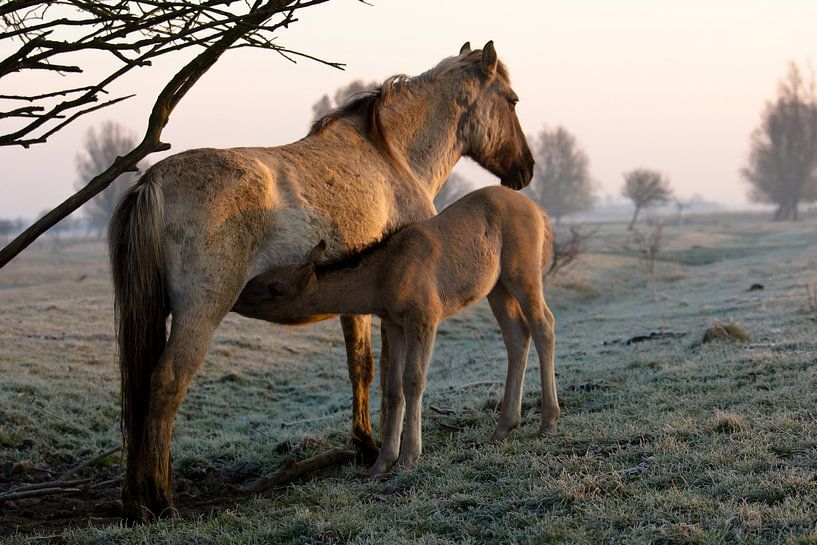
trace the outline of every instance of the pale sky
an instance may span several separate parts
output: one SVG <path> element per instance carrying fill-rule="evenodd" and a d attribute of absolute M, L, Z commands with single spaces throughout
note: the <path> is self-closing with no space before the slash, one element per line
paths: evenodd
<path fill-rule="evenodd" d="M 748 152 L 750 133 L 757 124 L 765 102 L 774 97 L 778 80 L 786 74 L 788 60 L 817 62 L 817 3 L 813 0 L 692 0 L 681 2 L 634 0 L 558 1 L 370 0 L 371 7 L 353 0 L 338 0 L 300 12 L 300 21 L 278 35 L 283 45 L 347 64 L 345 73 L 304 59 L 295 66 L 271 52 L 229 51 L 179 104 L 162 138 L 173 145 L 173 153 L 194 147 L 273 146 L 295 141 L 305 135 L 314 101 L 355 79 L 380 80 L 395 73 L 417 74 L 456 52 L 466 40 L 476 49 L 492 38 L 501 59 L 508 65 L 520 102 L 517 108 L 525 133 L 536 134 L 544 125 L 562 125 L 575 135 L 589 156 L 591 171 L 603 194 L 619 195 L 623 172 L 641 166 L 664 171 L 681 197 L 699 194 L 708 199 L 735 205 L 745 203 L 745 186 L 738 174 Z M 116 88 L 120 93 L 137 92 L 138 97 L 86 117 L 32 149 L 0 148 L 0 217 L 31 217 L 71 195 L 76 178 L 74 159 L 87 129 L 110 119 L 129 127 L 141 137 L 155 94 L 182 64 L 183 57 L 173 57 L 134 74 Z M 494 177 L 471 164 L 457 168 L 479 183 L 495 183 Z M 20 91 L 4 82 L 3 94 Z"/>

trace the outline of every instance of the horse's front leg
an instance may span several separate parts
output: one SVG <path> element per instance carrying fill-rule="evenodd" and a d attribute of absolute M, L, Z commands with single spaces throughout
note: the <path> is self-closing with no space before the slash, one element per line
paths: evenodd
<path fill-rule="evenodd" d="M 373 439 L 369 405 L 370 387 L 374 374 L 374 361 L 371 345 L 371 317 L 367 315 L 343 315 L 341 320 L 347 355 L 347 362 L 349 374 L 353 390 L 353 418 L 352 441 L 354 446 L 363 462 L 368 465 L 372 465 L 379 455 L 379 450 Z"/>

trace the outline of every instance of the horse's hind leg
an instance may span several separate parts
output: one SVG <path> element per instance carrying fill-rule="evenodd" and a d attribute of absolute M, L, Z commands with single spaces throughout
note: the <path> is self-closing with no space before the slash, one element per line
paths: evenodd
<path fill-rule="evenodd" d="M 505 439 L 511 430 L 520 424 L 521 416 L 521 406 L 524 377 L 531 337 L 525 319 L 517 302 L 500 282 L 488 296 L 490 306 L 502 332 L 504 342 L 506 346 L 508 361 L 507 374 L 501 411 L 497 426 L 490 441 L 499 441 Z"/>
<path fill-rule="evenodd" d="M 129 476 L 128 489 L 134 500 L 125 509 L 140 509 L 144 512 L 125 514 L 130 520 L 145 520 L 174 514 L 172 492 L 170 448 L 175 416 L 192 378 L 204 359 L 219 320 L 198 313 L 186 312 L 174 315 L 168 343 L 150 378 L 150 399 L 143 437 L 142 459 L 137 461 L 128 460 L 129 467 L 137 467 L 140 474 Z"/>
<path fill-rule="evenodd" d="M 350 380 L 353 388 L 353 420 L 352 441 L 363 462 L 368 465 L 372 465 L 379 455 L 379 450 L 373 439 L 369 405 L 370 387 L 374 374 L 374 362 L 371 345 L 371 317 L 367 315 L 347 315 L 341 317 L 341 321 L 347 353 L 347 362 Z"/>

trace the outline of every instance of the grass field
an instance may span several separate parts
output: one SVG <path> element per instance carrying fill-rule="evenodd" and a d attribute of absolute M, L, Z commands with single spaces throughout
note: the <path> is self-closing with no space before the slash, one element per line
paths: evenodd
<path fill-rule="evenodd" d="M 382 482 L 367 482 L 364 468 L 348 464 L 254 498 L 238 492 L 238 487 L 286 463 L 345 443 L 350 423 L 351 394 L 338 321 L 290 329 L 231 315 L 225 319 L 178 415 L 173 447 L 176 498 L 182 518 L 129 529 L 118 524 L 120 455 L 111 456 L 74 474 L 86 480 L 76 493 L 0 504 L 0 538 L 10 543 L 430 543 L 722 543 L 817 544 L 817 301 L 809 300 L 806 285 L 817 286 L 817 218 L 793 224 L 771 224 L 749 214 L 696 217 L 684 225 L 664 227 L 667 248 L 659 255 L 652 290 L 642 260 L 622 247 L 628 236 L 622 224 L 602 225 L 581 261 L 549 283 L 546 295 L 557 319 L 557 373 L 562 416 L 557 435 L 538 438 L 538 361 L 530 358 L 521 425 L 503 444 L 486 444 L 498 414 L 502 383 L 472 384 L 505 379 L 505 350 L 487 304 L 481 303 L 442 325 L 431 368 L 424 410 L 424 453 L 417 467 Z M 103 244 L 79 241 L 58 247 L 46 240 L 0 272 L 0 492 L 57 477 L 77 463 L 119 444 L 117 380 L 114 352 L 112 296 Z M 701 342 L 707 328 L 717 323 L 736 324 L 748 334 L 748 340 Z M 628 339 L 656 332 L 672 334 L 629 343 Z M 454 411 L 446 415 L 428 409 L 429 405 Z"/>

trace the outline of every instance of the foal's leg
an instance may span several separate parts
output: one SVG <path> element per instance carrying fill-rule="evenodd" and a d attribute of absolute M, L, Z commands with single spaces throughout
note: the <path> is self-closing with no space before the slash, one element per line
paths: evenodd
<path fill-rule="evenodd" d="M 385 326 L 388 331 L 390 360 L 390 367 L 386 377 L 387 385 L 383 393 L 385 397 L 387 406 L 385 411 L 384 424 L 380 432 L 382 440 L 380 454 L 376 462 L 370 471 L 370 476 L 380 476 L 387 472 L 397 459 L 400 451 L 400 439 L 405 406 L 403 388 L 403 371 L 405 360 L 405 335 L 403 329 L 391 323 L 386 323 Z"/>
<path fill-rule="evenodd" d="M 489 303 L 495 317 L 501 329 L 508 356 L 508 366 L 502 407 L 498 424 L 492 436 L 490 441 L 499 441 L 505 439 L 510 431 L 520 424 L 521 416 L 521 406 L 524 378 L 531 336 L 519 305 L 502 284 L 498 283 L 488 296 Z"/>
<path fill-rule="evenodd" d="M 436 331 L 436 326 L 428 323 L 420 323 L 412 327 L 406 326 L 406 354 L 403 372 L 403 389 L 405 393 L 406 415 L 405 432 L 400 450 L 400 455 L 397 461 L 397 467 L 403 469 L 412 467 L 422 452 L 422 432 L 421 428 L 422 408 L 422 400 L 426 382 L 427 372 L 433 348 Z"/>
<path fill-rule="evenodd" d="M 516 298 L 529 326 L 540 361 L 540 370 L 542 386 L 542 397 L 541 402 L 542 420 L 539 430 L 539 434 L 546 434 L 555 432 L 560 412 L 558 402 L 555 378 L 554 358 L 555 338 L 555 320 L 543 297 L 542 288 L 538 273 L 521 276 L 514 280 L 503 280 L 508 290 Z"/>
<path fill-rule="evenodd" d="M 353 419 L 352 442 L 365 464 L 371 465 L 376 459 L 380 451 L 373 440 L 369 405 L 370 387 L 374 373 L 374 362 L 371 346 L 371 317 L 367 315 L 346 315 L 341 317 L 341 323 L 346 347 L 348 371 L 353 390 Z"/>

